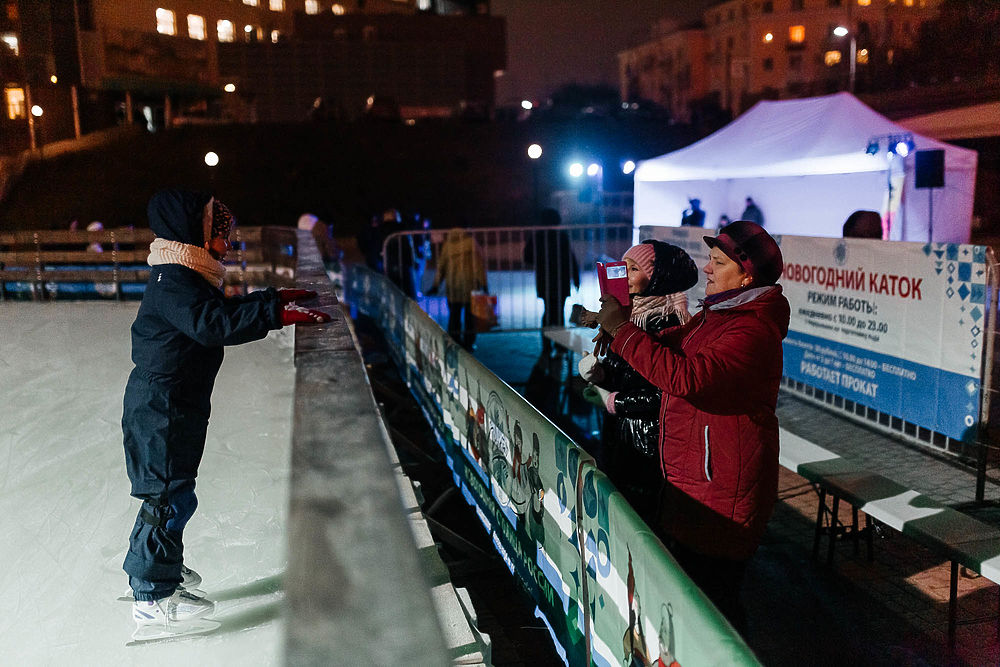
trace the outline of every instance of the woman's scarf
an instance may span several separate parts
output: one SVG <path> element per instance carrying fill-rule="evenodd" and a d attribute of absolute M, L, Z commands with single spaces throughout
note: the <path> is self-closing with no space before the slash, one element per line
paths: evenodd
<path fill-rule="evenodd" d="M 218 288 L 222 287 L 226 270 L 222 262 L 214 259 L 205 248 L 160 238 L 156 238 L 150 245 L 150 253 L 147 261 L 150 266 L 155 266 L 163 264 L 178 264 L 196 271 L 208 282 Z"/>
<path fill-rule="evenodd" d="M 688 311 L 688 300 L 684 291 L 662 296 L 632 296 L 632 302 L 631 321 L 638 327 L 644 330 L 651 317 L 658 316 L 665 320 L 672 314 L 677 314 L 680 324 L 684 324 L 692 318 Z"/>

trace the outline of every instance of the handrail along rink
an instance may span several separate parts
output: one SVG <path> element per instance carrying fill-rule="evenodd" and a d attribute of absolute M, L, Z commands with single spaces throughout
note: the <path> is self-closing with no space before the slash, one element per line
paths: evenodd
<path fill-rule="evenodd" d="M 292 450 L 285 609 L 285 660 L 288 665 L 373 664 L 413 664 L 437 667 L 451 662 L 430 592 L 431 587 L 421 566 L 390 459 L 388 439 L 368 379 L 349 317 L 339 305 L 310 232 L 297 231 L 297 286 L 320 294 L 313 305 L 334 315 L 331 323 L 295 328 L 295 391 L 292 424 Z"/>

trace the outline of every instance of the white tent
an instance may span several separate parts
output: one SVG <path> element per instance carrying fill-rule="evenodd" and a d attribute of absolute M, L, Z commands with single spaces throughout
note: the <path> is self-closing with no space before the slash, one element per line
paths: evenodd
<path fill-rule="evenodd" d="M 915 134 L 877 113 L 848 93 L 804 99 L 760 102 L 737 119 L 710 136 L 687 147 L 640 163 L 635 172 L 635 226 L 652 225 L 677 226 L 690 197 L 699 198 L 706 213 L 706 227 L 714 227 L 721 213 L 738 220 L 749 195 L 764 212 L 766 228 L 773 233 L 833 237 L 840 236 L 844 220 L 856 209 L 878 210 L 889 223 L 889 239 L 927 242 L 932 220 L 934 242 L 967 242 L 969 238 L 978 153 Z M 945 181 L 944 188 L 915 190 L 915 151 L 944 149 Z M 916 148 L 905 157 L 887 154 L 890 137 L 911 134 Z M 873 139 L 879 139 L 879 153 L 871 155 L 865 150 Z M 891 182 L 893 211 L 887 216 Z"/>

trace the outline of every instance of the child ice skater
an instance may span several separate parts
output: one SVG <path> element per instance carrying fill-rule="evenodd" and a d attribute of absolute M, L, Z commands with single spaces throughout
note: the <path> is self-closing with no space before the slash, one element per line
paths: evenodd
<path fill-rule="evenodd" d="M 168 635 L 187 621 L 212 614 L 214 603 L 193 591 L 202 578 L 184 565 L 182 533 L 197 506 L 195 480 L 204 449 L 212 389 L 223 359 L 223 347 L 262 339 L 269 331 L 289 324 L 329 322 L 329 314 L 295 305 L 294 301 L 317 296 L 312 291 L 266 289 L 243 296 L 225 297 L 222 290 L 225 268 L 221 261 L 229 250 L 229 234 L 235 221 L 227 208 L 208 194 L 166 189 L 152 196 L 148 206 L 149 225 L 156 237 L 150 246 L 148 283 L 131 330 L 133 369 L 126 384 L 122 422 L 126 466 L 133 496 L 143 501 L 131 533 L 124 565 L 134 595 L 133 617 L 138 627 L 160 624 Z"/>

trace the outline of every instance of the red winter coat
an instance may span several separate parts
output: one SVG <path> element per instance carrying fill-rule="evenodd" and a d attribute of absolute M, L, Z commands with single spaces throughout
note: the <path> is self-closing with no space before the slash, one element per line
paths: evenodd
<path fill-rule="evenodd" d="M 778 426 L 775 410 L 782 368 L 782 341 L 788 330 L 789 306 L 779 285 L 746 290 L 724 301 L 702 309 L 689 323 L 652 337 L 628 322 L 618 331 L 611 348 L 663 392 L 660 413 L 660 458 L 667 483 L 657 524 L 662 532 L 698 553 L 737 560 L 747 560 L 756 549 L 776 501 L 778 469 Z"/>

